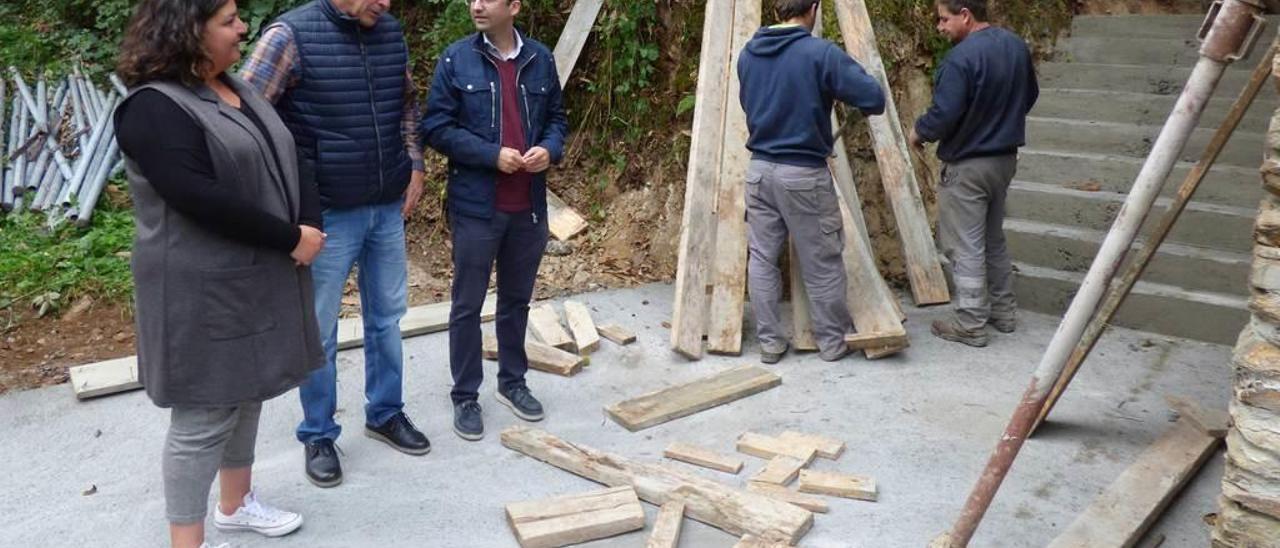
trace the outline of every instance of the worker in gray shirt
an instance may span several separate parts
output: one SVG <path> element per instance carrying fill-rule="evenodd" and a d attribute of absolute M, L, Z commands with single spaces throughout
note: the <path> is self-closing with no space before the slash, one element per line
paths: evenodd
<path fill-rule="evenodd" d="M 987 23 L 987 0 L 937 0 L 938 30 L 955 43 L 937 71 L 932 107 L 916 123 L 910 137 L 913 146 L 922 147 L 925 142 L 939 142 L 937 153 L 943 164 L 939 192 L 939 244 L 948 260 L 954 284 L 954 316 L 933 322 L 932 333 L 943 339 L 976 347 L 985 346 L 989 340 L 984 328 L 989 324 L 1002 333 L 1014 332 L 1016 301 L 1013 289 L 1012 265 L 1003 231 L 1007 191 L 1016 171 L 1018 148 L 1025 144 L 1026 116 L 1036 102 L 1039 91 L 1031 55 L 1026 43 L 1014 33 Z"/>

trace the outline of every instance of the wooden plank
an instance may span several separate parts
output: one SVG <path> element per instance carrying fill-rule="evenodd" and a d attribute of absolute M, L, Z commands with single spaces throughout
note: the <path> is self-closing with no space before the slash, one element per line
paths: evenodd
<path fill-rule="evenodd" d="M 869 477 L 808 470 L 802 470 L 800 474 L 799 491 L 803 493 L 820 494 L 867 501 L 876 501 L 878 497 L 875 480 Z"/>
<path fill-rule="evenodd" d="M 784 486 L 795 480 L 806 463 L 797 458 L 788 456 L 775 456 L 767 462 L 765 466 L 756 474 L 750 478 L 751 482 L 763 483 Z"/>
<path fill-rule="evenodd" d="M 612 419 L 633 432 L 721 405 L 770 389 L 781 384 L 781 378 L 774 373 L 756 366 L 740 366 L 689 382 L 655 391 L 608 406 L 604 409 Z"/>
<path fill-rule="evenodd" d="M 498 353 L 499 351 L 497 337 L 493 334 L 487 332 L 482 334 L 482 358 L 486 360 L 497 360 L 499 356 Z"/>
<path fill-rule="evenodd" d="M 541 500 L 508 504 L 505 508 L 508 522 L 522 548 L 552 548 L 610 537 L 644 528 L 645 514 L 634 489 L 629 486 L 625 486 Z"/>
<path fill-rule="evenodd" d="M 861 350 L 896 347 L 901 348 L 909 344 L 909 339 L 905 332 L 899 333 L 872 332 L 866 333 L 858 332 L 846 335 L 845 340 L 846 344 L 851 348 Z"/>
<path fill-rule="evenodd" d="M 914 299 L 918 306 L 949 303 L 950 297 L 913 167 L 910 161 L 909 150 L 894 99 L 890 90 L 885 68 L 876 44 L 876 36 L 864 2 L 849 0 L 837 0 L 835 7 L 846 48 L 883 87 L 886 97 L 885 114 L 868 117 L 876 157 L 886 194 L 891 204 L 898 227 Z"/>
<path fill-rule="evenodd" d="M 597 326 L 598 333 L 603 337 L 618 345 L 624 346 L 636 342 L 636 334 L 617 324 L 610 323 Z"/>
<path fill-rule="evenodd" d="M 685 503 L 673 500 L 662 505 L 655 520 L 654 526 L 645 548 L 678 548 L 679 540 L 685 508 Z"/>
<path fill-rule="evenodd" d="M 1205 434 L 1190 421 L 1184 418 L 1179 420 L 1144 452 L 1061 534 L 1049 546 L 1055 548 L 1093 547 L 1100 546 L 1130 547 L 1137 543 L 1175 496 L 1215 451 L 1221 440 Z"/>
<path fill-rule="evenodd" d="M 565 87 L 589 36 L 603 4 L 603 0 L 576 0 L 554 49 L 553 54 L 557 72 L 559 76 L 561 88 Z"/>
<path fill-rule="evenodd" d="M 571 352 L 577 350 L 574 340 L 564 328 L 560 322 L 559 316 L 551 303 L 542 303 L 531 308 L 528 317 L 528 327 L 538 340 L 548 345 Z"/>
<path fill-rule="evenodd" d="M 77 399 L 87 399 L 135 390 L 142 388 L 138 380 L 136 356 L 128 356 L 69 368 L 70 384 Z M 402 338 L 444 331 L 448 329 L 448 315 L 451 302 L 443 302 L 409 308 L 400 323 Z M 337 348 L 342 350 L 363 346 L 363 326 L 360 316 L 339 320 Z M 496 309 L 496 297 L 489 293 L 482 307 L 481 322 L 494 320 Z"/>
<path fill-rule="evenodd" d="M 809 297 L 799 267 L 794 241 L 789 241 L 789 277 L 790 281 L 793 323 L 793 331 L 792 344 L 795 349 L 801 351 L 817 351 L 818 347 L 812 331 L 812 323 L 810 314 Z"/>
<path fill-rule="evenodd" d="M 745 191 L 745 179 L 750 157 L 746 144 L 748 137 L 746 116 L 738 98 L 740 86 L 736 70 L 730 69 L 725 109 L 723 144 L 716 209 L 716 229 L 711 281 L 713 287 L 707 330 L 707 352 L 739 356 L 742 349 L 747 260 L 747 237 Z M 740 53 L 761 25 L 761 2 L 756 0 L 737 1 L 734 9 L 730 67 L 736 67 Z"/>
<path fill-rule="evenodd" d="M 548 219 L 548 228 L 551 235 L 560 241 L 567 241 L 590 226 L 585 218 L 553 192 L 548 189 L 547 193 Z"/>
<path fill-rule="evenodd" d="M 1181 397 L 1166 395 L 1165 399 L 1172 409 L 1177 412 L 1179 416 L 1188 420 L 1203 433 L 1209 436 L 1221 439 L 1226 436 L 1230 423 L 1230 417 L 1225 410 L 1210 409 L 1203 407 L 1196 403 Z"/>
<path fill-rule="evenodd" d="M 661 465 L 640 462 L 578 444 L 569 443 L 543 431 L 515 425 L 501 433 L 501 442 L 505 447 L 586 478 L 610 486 L 632 485 L 642 500 L 659 506 L 673 501 L 684 502 L 687 517 L 736 535 L 751 534 L 763 538 L 794 543 L 799 541 L 812 527 L 813 513 L 762 494 L 748 492 Z"/>
<path fill-rule="evenodd" d="M 791 548 L 793 545 L 783 542 L 761 539 L 752 535 L 743 535 L 740 539 L 734 546 L 734 548 Z"/>
<path fill-rule="evenodd" d="M 587 358 L 565 351 L 535 340 L 526 340 L 525 346 L 529 367 L 536 370 L 568 377 L 576 375 L 587 363 Z"/>
<path fill-rule="evenodd" d="M 827 459 L 834 460 L 839 458 L 845 449 L 846 445 L 843 441 L 837 439 L 794 431 L 785 431 L 777 437 L 784 442 L 808 446 L 814 448 L 817 456 Z"/>
<path fill-rule="evenodd" d="M 596 327 L 588 309 L 585 305 L 579 302 L 570 300 L 564 302 L 565 317 L 573 336 L 579 354 L 589 354 L 598 349 L 600 337 Z"/>
<path fill-rule="evenodd" d="M 789 456 L 800 460 L 806 465 L 810 464 L 816 456 L 816 448 L 789 443 L 776 438 L 752 432 L 744 432 L 737 441 L 736 446 L 739 452 L 766 459 L 771 459 L 778 456 Z"/>
<path fill-rule="evenodd" d="M 747 487 L 748 491 L 764 494 L 782 501 L 790 503 L 810 511 L 820 513 L 829 513 L 829 504 L 821 498 L 796 492 L 774 484 L 752 482 L 748 482 Z"/>
<path fill-rule="evenodd" d="M 706 4 L 689 156 L 684 207 L 682 215 L 670 341 L 673 350 L 691 359 L 702 358 L 708 305 L 707 287 L 715 236 L 714 207 L 723 139 L 723 124 L 729 75 L 730 25 L 723 24 L 733 18 L 733 0 L 708 0 Z"/>
<path fill-rule="evenodd" d="M 742 459 L 725 455 L 706 449 L 685 443 L 673 442 L 664 451 L 664 457 L 732 474 L 738 474 L 744 465 Z"/>

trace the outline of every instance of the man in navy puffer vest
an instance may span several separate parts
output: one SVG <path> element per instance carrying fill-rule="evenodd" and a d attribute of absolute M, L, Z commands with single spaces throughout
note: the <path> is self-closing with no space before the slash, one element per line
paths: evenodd
<path fill-rule="evenodd" d="M 296 436 L 303 443 L 307 478 L 319 487 L 332 487 L 342 482 L 342 469 L 333 445 L 342 428 L 335 422 L 337 324 L 345 285 L 353 265 L 358 265 L 365 359 L 365 434 L 410 455 L 427 454 L 431 444 L 402 411 L 402 346 L 399 322 L 407 307 L 407 271 L 404 218 L 412 212 L 422 192 L 423 164 L 416 129 L 418 113 L 416 96 L 408 70 L 408 51 L 399 22 L 389 12 L 391 0 L 314 0 L 281 16 L 266 29 L 242 75 L 272 101 L 296 140 L 301 183 L 317 185 L 324 209 L 325 246 L 311 267 L 314 276 L 317 317 L 327 362 L 299 388 L 304 415 Z"/>
<path fill-rule="evenodd" d="M 548 48 L 515 30 L 514 19 L 521 9 L 520 0 L 470 0 L 471 15 L 478 32 L 449 45 L 438 60 L 421 129 L 426 141 L 449 159 L 447 194 L 454 268 L 450 322 L 450 364 L 453 377 L 454 431 L 465 440 L 480 440 L 484 433 L 482 411 L 477 399 L 482 380 L 480 314 L 495 261 L 497 268 L 496 331 L 499 349 L 499 373 L 495 398 L 524 420 L 541 421 L 545 411 L 524 382 L 528 364 L 524 346 L 529 307 L 540 261 L 548 239 L 546 192 L 546 169 L 560 162 L 567 125 L 554 58 Z"/>

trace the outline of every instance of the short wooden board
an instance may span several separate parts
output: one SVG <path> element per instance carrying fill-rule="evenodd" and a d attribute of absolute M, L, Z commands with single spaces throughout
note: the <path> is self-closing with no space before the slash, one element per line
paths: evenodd
<path fill-rule="evenodd" d="M 766 459 L 771 459 L 777 456 L 789 456 L 801 460 L 806 466 L 812 462 L 816 455 L 816 449 L 810 446 L 803 446 L 785 442 L 777 438 L 752 432 L 745 432 L 739 438 L 736 445 L 739 452 Z"/>
<path fill-rule="evenodd" d="M 1166 395 L 1165 398 L 1170 407 L 1182 417 L 1188 420 L 1205 434 L 1217 438 L 1225 438 L 1230 424 L 1230 416 L 1225 410 L 1209 409 L 1182 397 Z"/>
<path fill-rule="evenodd" d="M 740 472 L 744 464 L 742 459 L 722 454 L 700 447 L 680 442 L 673 442 L 664 451 L 664 456 L 671 459 L 731 474 L 736 474 Z"/>
<path fill-rule="evenodd" d="M 750 478 L 751 482 L 765 483 L 785 486 L 796 478 L 806 463 L 795 457 L 783 455 L 772 457 L 759 472 Z"/>
<path fill-rule="evenodd" d="M 645 514 L 633 487 L 624 486 L 558 497 L 550 499 L 506 504 L 507 520 L 522 548 L 553 548 L 605 538 L 644 528 Z"/>
<path fill-rule="evenodd" d="M 70 383 L 78 399 L 86 399 L 121 392 L 142 388 L 139 382 L 136 355 L 122 358 L 69 368 Z"/>
<path fill-rule="evenodd" d="M 747 489 L 750 491 L 770 496 L 779 500 L 790 503 L 810 511 L 820 513 L 829 513 L 829 504 L 821 498 L 793 491 L 778 485 L 766 483 L 748 482 Z"/>
<path fill-rule="evenodd" d="M 571 352 L 576 350 L 574 340 L 564 328 L 560 322 L 559 316 L 550 303 L 542 303 L 531 308 L 528 317 L 528 327 L 538 340 L 548 345 Z"/>
<path fill-rule="evenodd" d="M 791 548 L 793 545 L 781 542 L 766 540 L 758 538 L 752 535 L 743 535 L 740 539 L 734 546 L 734 548 Z"/>
<path fill-rule="evenodd" d="M 740 366 L 693 381 L 659 390 L 608 406 L 604 409 L 612 419 L 632 431 L 637 431 L 721 405 L 770 389 L 781 384 L 781 378 L 776 374 L 756 366 Z"/>
<path fill-rule="evenodd" d="M 526 340 L 525 347 L 527 358 L 531 369 L 568 377 L 575 375 L 587 364 L 587 359 L 581 356 L 567 352 L 535 340 Z"/>
<path fill-rule="evenodd" d="M 827 437 L 793 431 L 785 431 L 777 437 L 784 442 L 813 447 L 818 457 L 833 460 L 839 458 L 845 449 L 846 445 L 843 441 Z"/>
<path fill-rule="evenodd" d="M 633 343 L 637 340 L 636 335 L 631 331 L 616 324 L 610 323 L 597 326 L 598 334 L 616 344 L 623 346 Z"/>
<path fill-rule="evenodd" d="M 846 335 L 845 342 L 850 348 L 860 350 L 869 350 L 878 348 L 893 347 L 900 347 L 905 348 L 909 343 L 909 339 L 905 331 L 900 332 L 883 332 L 855 333 Z"/>
<path fill-rule="evenodd" d="M 808 470 L 803 470 L 800 474 L 799 491 L 803 493 L 818 494 L 868 501 L 877 501 L 878 495 L 875 480 L 869 477 Z"/>
<path fill-rule="evenodd" d="M 682 526 L 685 508 L 685 503 L 678 501 L 672 501 L 661 505 L 649 538 L 646 544 L 646 548 L 677 548 L 679 544 L 679 539 Z"/>
<path fill-rule="evenodd" d="M 590 226 L 585 218 L 553 192 L 548 190 L 547 194 L 548 218 L 548 227 L 550 234 L 558 240 L 567 241 Z"/>
<path fill-rule="evenodd" d="M 499 356 L 499 350 L 497 338 L 494 334 L 488 333 L 487 332 L 482 334 L 482 358 L 486 360 L 497 360 Z"/>
<path fill-rule="evenodd" d="M 598 349 L 600 337 L 589 310 L 584 304 L 576 301 L 569 300 L 564 302 L 565 318 L 574 339 L 577 350 L 580 354 L 589 354 Z"/>

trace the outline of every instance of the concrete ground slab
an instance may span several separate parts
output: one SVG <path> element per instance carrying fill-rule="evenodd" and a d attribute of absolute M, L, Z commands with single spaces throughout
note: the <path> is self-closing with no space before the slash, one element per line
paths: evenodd
<path fill-rule="evenodd" d="M 870 363 L 859 357 L 828 365 L 812 354 L 790 355 L 774 369 L 783 377 L 782 387 L 634 434 L 607 419 L 601 409 L 606 404 L 743 363 L 755 363 L 756 346 L 750 341 L 742 358 L 714 357 L 691 363 L 670 352 L 667 343 L 672 287 L 662 284 L 575 296 L 589 306 L 598 322 L 617 322 L 637 332 L 640 341 L 624 348 L 605 342 L 581 375 L 567 379 L 530 371 L 529 383 L 548 408 L 549 418 L 537 425 L 565 439 L 638 459 L 659 461 L 668 442 L 686 441 L 731 454 L 736 436 L 746 430 L 775 433 L 790 429 L 837 437 L 849 444 L 839 461 L 817 460 L 816 469 L 874 476 L 881 490 L 879 503 L 831 498 L 831 513 L 817 515 L 803 547 L 920 547 L 952 523 L 1055 329 L 1058 318 L 1026 313 L 1015 335 L 993 334 L 991 346 L 977 350 L 930 337 L 929 322 L 946 314 L 946 308 L 907 309 L 912 346 L 902 355 Z M 406 340 L 406 409 L 435 444 L 427 457 L 405 456 L 361 435 L 362 354 L 357 349 L 340 354 L 340 412 L 346 482 L 335 489 L 315 489 L 303 477 L 301 448 L 292 435 L 301 413 L 294 392 L 273 400 L 264 409 L 259 436 L 256 487 L 264 500 L 305 514 L 306 526 L 289 537 L 274 539 L 210 530 L 209 541 L 240 547 L 436 546 L 501 548 L 517 546 L 503 516 L 503 504 L 593 489 L 596 484 L 502 448 L 497 432 L 519 421 L 493 399 L 494 365 L 489 363 L 482 398 L 489 435 L 481 442 L 464 442 L 451 433 L 446 334 L 434 334 Z M 167 541 L 158 461 L 168 416 L 138 392 L 78 403 L 65 385 L 0 396 L 0 546 L 161 546 Z M 1171 424 L 1163 394 L 1180 394 L 1207 405 L 1225 406 L 1229 392 L 1229 348 L 1119 329 L 1105 337 L 1040 436 L 1027 443 L 972 546 L 1043 546 L 1073 521 L 1083 508 Z M 1223 462 L 1219 453 L 1154 528 L 1170 546 L 1204 546 L 1209 538 L 1201 515 L 1214 511 Z M 682 547 L 730 547 L 736 539 L 709 526 L 686 520 Z M 747 466 L 736 477 L 667 460 L 669 465 L 740 486 L 765 463 L 746 456 Z M 648 529 L 586 546 L 641 547 Z M 650 525 L 658 509 L 645 503 Z"/>

